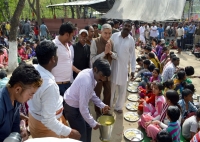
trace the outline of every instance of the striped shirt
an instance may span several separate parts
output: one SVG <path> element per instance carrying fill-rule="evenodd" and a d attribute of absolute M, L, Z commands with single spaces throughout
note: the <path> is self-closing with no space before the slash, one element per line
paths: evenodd
<path fill-rule="evenodd" d="M 181 128 L 178 122 L 169 122 L 167 129 L 166 129 L 169 134 L 171 135 L 173 142 L 180 142 L 180 138 Z"/>
<path fill-rule="evenodd" d="M 161 111 L 160 117 L 160 121 L 163 122 L 166 116 L 166 113 L 169 106 L 166 102 L 163 106 L 162 113 Z"/>

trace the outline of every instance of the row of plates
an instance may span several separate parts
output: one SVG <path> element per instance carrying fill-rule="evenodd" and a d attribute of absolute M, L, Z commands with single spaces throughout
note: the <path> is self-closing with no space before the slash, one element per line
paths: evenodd
<path fill-rule="evenodd" d="M 130 110 L 130 111 L 125 113 L 124 115 L 124 119 L 127 121 L 132 122 L 137 122 L 139 119 L 139 114 L 138 116 L 137 112 L 130 112 L 133 111 L 137 111 L 139 103 L 137 102 L 139 99 L 137 94 L 130 94 L 127 98 L 127 99 L 132 102 L 130 102 L 126 104 L 126 109 Z M 134 142 L 142 141 L 144 137 L 142 132 L 140 130 L 133 128 L 131 128 L 124 131 L 124 137 L 128 140 Z M 139 82 L 130 82 L 128 86 L 127 90 L 132 93 L 137 93 L 137 88 L 139 84 Z"/>

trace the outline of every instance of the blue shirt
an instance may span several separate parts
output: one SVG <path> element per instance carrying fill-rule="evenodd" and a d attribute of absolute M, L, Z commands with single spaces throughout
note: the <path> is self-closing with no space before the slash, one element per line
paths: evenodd
<path fill-rule="evenodd" d="M 192 33 L 192 35 L 195 31 L 195 25 L 190 25 L 189 28 L 189 33 Z"/>
<path fill-rule="evenodd" d="M 181 112 L 182 118 L 183 119 L 184 118 L 184 114 L 188 111 L 188 113 L 195 112 L 197 111 L 196 105 L 195 107 L 190 101 L 188 104 L 188 110 L 186 110 L 186 104 L 184 100 L 185 99 L 182 99 L 178 101 L 179 106 L 180 105 L 182 113 Z"/>
<path fill-rule="evenodd" d="M 1 88 L 5 87 L 9 80 L 6 76 L 5 78 L 1 79 L 0 82 L 0 88 Z"/>
<path fill-rule="evenodd" d="M 188 37 L 187 36 L 188 30 L 189 30 L 187 26 L 185 26 L 184 29 L 185 35 L 184 33 L 184 38 Z"/>
<path fill-rule="evenodd" d="M 8 137 L 10 133 L 15 132 L 21 133 L 20 132 L 20 119 L 19 108 L 20 104 L 18 102 L 14 102 L 14 106 L 12 105 L 11 100 L 9 96 L 9 93 L 6 87 L 5 87 L 1 89 L 0 90 L 0 142 L 2 142 L 4 139 Z"/>
<path fill-rule="evenodd" d="M 47 29 L 46 25 L 42 24 L 40 27 L 41 36 L 46 36 L 47 34 Z"/>
<path fill-rule="evenodd" d="M 164 38 L 163 31 L 164 33 L 164 29 L 161 27 L 162 28 L 158 27 L 158 29 L 157 29 L 159 33 L 158 38 L 160 39 Z"/>

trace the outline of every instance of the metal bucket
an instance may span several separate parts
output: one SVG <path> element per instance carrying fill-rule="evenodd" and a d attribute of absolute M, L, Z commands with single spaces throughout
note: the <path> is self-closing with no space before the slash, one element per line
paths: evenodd
<path fill-rule="evenodd" d="M 103 115 L 99 117 L 97 121 L 99 121 L 97 122 L 101 124 L 101 125 L 99 129 L 100 131 L 100 139 L 101 141 L 105 141 L 105 142 L 110 140 L 111 138 L 112 131 L 115 121 L 114 116 L 107 115 Z"/>

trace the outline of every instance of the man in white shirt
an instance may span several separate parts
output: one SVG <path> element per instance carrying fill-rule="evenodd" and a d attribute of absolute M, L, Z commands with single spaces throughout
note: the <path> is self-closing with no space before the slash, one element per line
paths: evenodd
<path fill-rule="evenodd" d="M 184 32 L 184 28 L 182 27 L 182 23 L 179 23 L 178 27 L 176 31 L 176 38 L 177 40 L 178 52 L 176 53 L 180 54 L 182 50 L 183 46 L 183 40 Z"/>
<path fill-rule="evenodd" d="M 51 71 L 57 64 L 58 57 L 57 56 L 56 51 L 57 53 L 57 48 L 53 42 L 47 40 L 42 42 L 37 46 L 36 51 L 38 61 L 39 65 L 35 65 L 36 70 L 39 72 L 43 80 L 42 86 L 40 87 L 33 97 L 33 98 L 28 101 L 29 109 L 29 126 L 31 134 L 33 138 L 46 137 L 68 137 L 73 138 L 79 140 L 80 138 L 80 134 L 79 132 L 75 130 L 70 128 L 59 121 L 62 117 L 63 105 L 63 99 L 60 95 L 59 90 L 59 88 L 55 81 L 55 79 L 51 72 Z"/>
<path fill-rule="evenodd" d="M 96 87 L 97 82 L 101 82 L 106 80 L 107 77 L 111 75 L 111 70 L 110 65 L 108 61 L 104 59 L 97 59 L 94 63 L 92 69 L 86 69 L 81 71 L 76 78 L 72 84 L 67 90 L 64 95 L 65 104 L 64 107 L 64 113 L 71 127 L 71 128 L 75 129 L 79 131 L 81 135 L 81 139 L 80 140 L 84 142 L 91 142 L 91 132 L 92 128 L 95 130 L 99 128 L 100 124 L 94 120 L 94 118 L 90 115 L 89 108 L 89 102 L 90 100 L 97 106 L 101 108 L 103 113 L 105 113 L 110 109 L 109 106 L 105 105 L 96 95 L 94 91 L 95 85 Z"/>
<path fill-rule="evenodd" d="M 139 28 L 140 36 L 140 41 L 144 43 L 143 44 L 147 43 L 145 41 L 145 34 L 144 36 L 145 32 L 145 27 L 144 23 L 141 23 L 141 27 Z"/>
<path fill-rule="evenodd" d="M 133 79 L 134 75 L 136 63 L 135 54 L 135 44 L 134 40 L 129 33 L 130 33 L 132 26 L 132 24 L 130 20 L 128 20 L 123 23 L 123 27 L 122 32 L 120 32 L 113 34 L 111 38 L 114 44 L 113 51 L 115 53 L 117 53 L 117 57 L 116 60 L 112 60 L 111 69 L 112 69 L 111 76 L 111 99 L 110 106 L 112 106 L 116 90 L 118 87 L 118 98 L 114 108 L 118 113 L 122 113 L 122 109 L 125 101 L 126 94 L 126 90 L 128 74 L 128 67 L 129 61 L 131 64 L 131 76 Z"/>
<path fill-rule="evenodd" d="M 163 71 L 162 76 L 162 81 L 164 84 L 167 80 L 172 78 L 176 70 L 176 68 L 179 64 L 180 60 L 179 57 L 174 56 L 172 59 L 172 63 L 167 66 Z"/>
<path fill-rule="evenodd" d="M 63 23 L 60 28 L 59 31 L 59 36 L 56 36 L 56 37 L 53 41 L 58 48 L 57 50 L 58 60 L 57 66 L 52 69 L 52 74 L 54 75 L 56 82 L 57 83 L 59 87 L 60 95 L 63 96 L 65 91 L 70 87 L 71 83 L 70 83 L 72 72 L 72 64 L 71 51 L 69 47 L 68 42 L 72 41 L 72 39 L 74 35 L 74 30 L 75 30 L 74 26 L 70 23 Z"/>
<path fill-rule="evenodd" d="M 157 37 L 158 36 L 157 27 L 155 24 L 155 22 L 153 22 L 150 30 L 150 37 L 151 41 L 152 39 Z"/>

